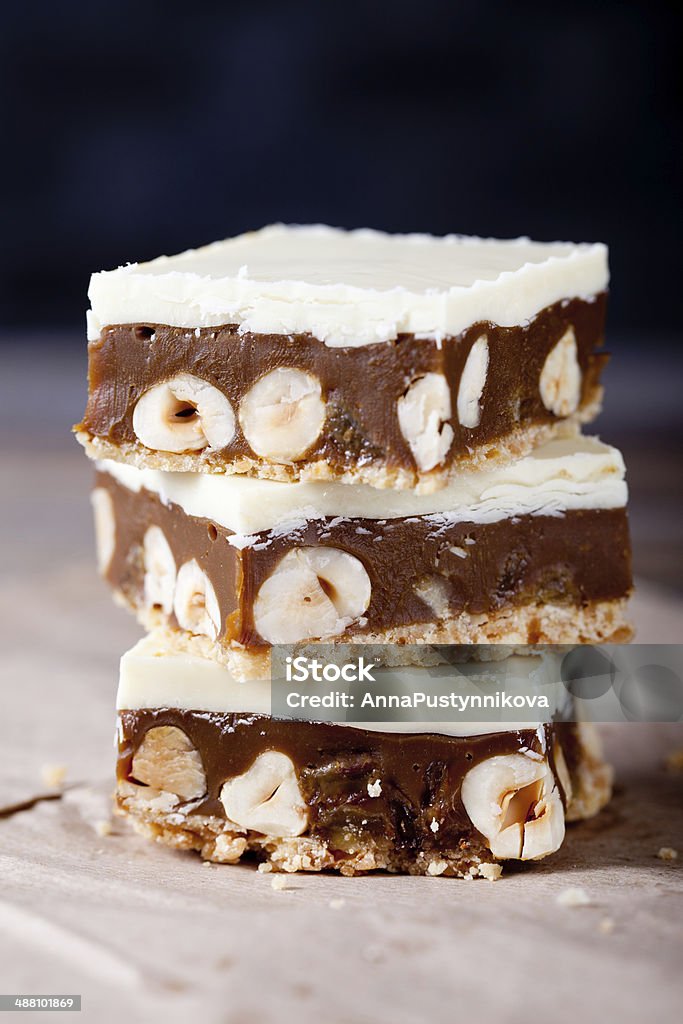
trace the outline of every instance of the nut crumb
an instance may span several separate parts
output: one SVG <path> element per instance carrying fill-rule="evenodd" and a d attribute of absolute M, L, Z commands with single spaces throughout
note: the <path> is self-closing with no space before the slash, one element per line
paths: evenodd
<path fill-rule="evenodd" d="M 606 917 L 601 920 L 599 924 L 598 929 L 601 934 L 611 934 L 614 930 L 615 926 L 615 922 L 612 918 Z"/>
<path fill-rule="evenodd" d="M 438 832 L 440 825 L 434 817 L 431 822 L 430 827 L 431 831 L 434 833 Z"/>
<path fill-rule="evenodd" d="M 268 873 L 272 872 L 273 868 L 271 862 L 263 862 L 258 864 L 258 872 L 263 873 Z"/>
<path fill-rule="evenodd" d="M 329 905 L 331 909 L 337 910 L 341 908 L 345 905 L 345 899 L 341 898 L 337 898 L 329 900 Z"/>
<path fill-rule="evenodd" d="M 584 889 L 576 887 L 570 887 L 559 893 L 556 897 L 556 901 L 559 905 L 573 908 L 591 905 L 593 901 L 589 895 Z"/>
<path fill-rule="evenodd" d="M 669 861 L 675 861 L 678 857 L 678 851 L 671 847 L 661 847 L 658 852 L 657 856 L 660 860 Z"/>
<path fill-rule="evenodd" d="M 444 873 L 448 866 L 447 862 L 444 860 L 432 860 L 427 867 L 427 874 L 433 876 L 438 876 Z"/>
<path fill-rule="evenodd" d="M 287 879 L 281 874 L 275 874 L 271 881 L 271 886 L 273 890 L 280 891 L 287 887 Z"/>
<path fill-rule="evenodd" d="M 63 764 L 44 764 L 41 770 L 41 777 L 44 784 L 50 788 L 57 789 L 63 787 L 67 772 L 67 767 Z"/>
<path fill-rule="evenodd" d="M 683 772 L 683 747 L 670 753 L 666 759 L 666 766 L 669 771 L 674 772 Z"/>
<path fill-rule="evenodd" d="M 496 863 L 486 863 L 479 865 L 478 870 L 479 875 L 492 882 L 496 881 L 501 877 L 503 869 L 501 865 Z"/>
<path fill-rule="evenodd" d="M 367 783 L 367 790 L 368 794 L 371 798 L 375 798 L 380 796 L 382 792 L 381 784 L 381 780 L 377 779 L 374 783 Z"/>
<path fill-rule="evenodd" d="M 113 828 L 111 823 L 109 820 L 103 819 L 95 822 L 93 827 L 98 836 L 103 837 L 110 836 L 113 832 Z"/>

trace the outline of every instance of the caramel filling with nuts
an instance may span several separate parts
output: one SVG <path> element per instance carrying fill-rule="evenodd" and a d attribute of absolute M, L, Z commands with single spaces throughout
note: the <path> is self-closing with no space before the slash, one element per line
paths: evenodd
<path fill-rule="evenodd" d="M 464 613 L 478 615 L 527 604 L 551 603 L 578 605 L 623 598 L 631 588 L 630 547 L 626 509 L 571 511 L 562 516 L 522 516 L 486 524 L 462 523 L 435 526 L 426 516 L 382 521 L 355 519 L 309 521 L 293 534 L 258 534 L 253 545 L 239 549 L 230 545 L 230 531 L 208 520 L 187 515 L 179 506 L 164 503 L 149 491 L 131 492 L 105 473 L 98 473 L 97 485 L 111 496 L 115 522 L 114 547 L 105 576 L 136 607 L 145 607 L 144 537 L 152 523 L 161 529 L 179 571 L 190 576 L 186 564 L 195 562 L 194 576 L 201 582 L 216 638 L 224 644 L 234 640 L 250 646 L 263 646 L 267 640 L 259 631 L 257 615 L 265 599 L 277 611 L 276 574 L 283 576 L 282 615 L 291 626 L 297 611 L 289 598 L 297 592 L 286 577 L 290 562 L 316 562 L 309 554 L 292 559 L 292 552 L 336 552 L 322 578 L 319 595 L 329 625 L 332 604 L 323 588 L 334 587 L 335 605 L 346 636 L 436 621 Z M 176 600 L 170 623 L 182 626 L 183 608 Z M 278 633 L 269 633 L 272 642 L 294 642 L 305 637 L 277 639 Z M 158 604 L 174 605 L 172 591 Z M 203 631 L 213 636 L 213 627 Z"/>
<path fill-rule="evenodd" d="M 180 810 L 188 814 L 226 816 L 221 795 L 225 782 L 245 775 L 265 751 L 276 751 L 290 759 L 295 772 L 297 800 L 302 799 L 308 820 L 307 833 L 322 838 L 344 852 L 362 835 L 390 841 L 394 847 L 411 853 L 485 850 L 488 846 L 473 824 L 460 798 L 461 783 L 470 770 L 490 758 L 527 751 L 547 757 L 550 771 L 556 775 L 552 752 L 556 741 L 563 745 L 571 771 L 578 753 L 573 723 L 544 726 L 542 731 L 524 730 L 460 738 L 429 734 L 382 733 L 332 724 L 277 720 L 263 715 L 198 712 L 168 709 L 122 711 L 119 716 L 120 734 L 118 765 L 118 780 L 145 785 L 134 773 L 134 759 L 151 730 L 180 731 L 187 749 L 197 753 L 190 774 L 193 781 L 201 764 L 203 798 L 178 803 Z M 173 759 L 169 759 L 169 790 L 178 789 L 177 751 L 181 744 L 174 738 Z M 163 789 L 161 776 L 154 775 L 154 787 Z M 527 792 L 519 800 L 529 803 Z"/>
<path fill-rule="evenodd" d="M 480 445 L 492 446 L 516 429 L 550 423 L 594 403 L 599 396 L 599 375 L 607 357 L 601 353 L 607 295 L 603 292 L 590 300 L 576 298 L 550 305 L 525 325 L 507 327 L 481 322 L 439 344 L 404 333 L 394 341 L 349 348 L 330 348 L 309 335 L 263 335 L 240 331 L 236 325 L 192 330 L 160 325 L 133 324 L 104 327 L 100 339 L 89 344 L 89 400 L 80 429 L 115 444 L 148 443 L 154 450 L 183 451 L 182 447 L 164 447 L 145 411 L 142 439 L 135 430 L 136 410 L 160 384 L 180 378 L 202 381 L 216 439 L 202 453 L 206 465 L 217 467 L 242 459 L 300 465 L 322 461 L 337 474 L 374 464 L 418 475 L 466 459 Z M 287 420 L 285 443 L 279 444 L 276 425 Z M 187 450 L 196 450 L 193 437 Z"/>

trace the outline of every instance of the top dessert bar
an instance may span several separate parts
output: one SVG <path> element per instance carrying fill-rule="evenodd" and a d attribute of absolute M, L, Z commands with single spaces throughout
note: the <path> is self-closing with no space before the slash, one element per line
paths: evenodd
<path fill-rule="evenodd" d="M 606 246 L 412 235 L 277 225 L 198 249 L 93 275 L 89 295 L 89 401 L 77 435 L 91 455 L 155 469 L 248 474 L 283 481 L 326 479 L 427 492 L 443 487 L 458 471 L 525 455 L 533 446 L 559 434 L 571 433 L 598 412 L 608 268 Z"/>

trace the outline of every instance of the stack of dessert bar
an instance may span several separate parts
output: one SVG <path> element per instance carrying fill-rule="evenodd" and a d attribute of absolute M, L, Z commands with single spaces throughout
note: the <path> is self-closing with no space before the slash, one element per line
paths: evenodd
<path fill-rule="evenodd" d="M 378 869 L 415 873 L 496 877 L 503 859 L 537 859 L 559 849 L 566 820 L 595 814 L 610 796 L 610 773 L 588 728 L 571 723 L 443 724 L 397 729 L 272 717 L 268 682 L 273 645 L 364 643 L 413 678 L 427 671 L 422 654 L 436 645 L 597 643 L 629 639 L 626 605 L 631 583 L 624 466 L 619 452 L 580 430 L 600 409 L 607 271 L 605 246 L 338 231 L 328 227 L 272 227 L 192 251 L 94 275 L 89 294 L 89 400 L 77 436 L 98 468 L 93 494 L 99 566 L 118 600 L 134 611 L 150 634 L 121 659 L 117 804 L 142 832 L 215 861 L 233 862 L 249 851 L 277 871 L 333 869 L 349 874 Z"/>

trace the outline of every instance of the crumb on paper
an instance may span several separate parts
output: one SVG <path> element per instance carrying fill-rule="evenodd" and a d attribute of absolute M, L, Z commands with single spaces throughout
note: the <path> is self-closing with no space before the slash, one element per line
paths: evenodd
<path fill-rule="evenodd" d="M 336 910 L 341 909 L 345 904 L 345 899 L 341 898 L 334 898 L 329 901 L 329 905 L 331 909 Z"/>
<path fill-rule="evenodd" d="M 683 748 L 679 748 L 669 754 L 666 758 L 666 765 L 669 771 L 674 772 L 683 772 Z"/>
<path fill-rule="evenodd" d="M 501 877 L 503 869 L 501 864 L 496 863 L 486 863 L 479 865 L 478 870 L 479 875 L 491 882 L 495 882 Z"/>
<path fill-rule="evenodd" d="M 601 934 L 610 934 L 614 931 L 615 923 L 613 919 L 608 917 L 606 917 L 601 920 L 599 924 L 598 929 Z"/>
<path fill-rule="evenodd" d="M 430 827 L 431 831 L 434 833 L 438 832 L 440 826 L 438 822 L 434 817 L 431 822 Z"/>
<path fill-rule="evenodd" d="M 661 847 L 658 852 L 657 856 L 660 860 L 669 861 L 673 861 L 678 859 L 678 852 L 675 848 L 669 847 Z"/>
<path fill-rule="evenodd" d="M 439 876 L 444 873 L 448 866 L 447 862 L 444 860 L 432 860 L 427 867 L 427 874 L 431 876 Z"/>
<path fill-rule="evenodd" d="M 593 901 L 589 895 L 584 889 L 577 887 L 570 887 L 560 892 L 556 897 L 556 901 L 559 905 L 573 908 L 591 905 Z"/>
<path fill-rule="evenodd" d="M 368 794 L 371 798 L 375 798 L 380 796 L 382 791 L 381 784 L 381 780 L 377 779 L 375 782 L 367 784 L 367 790 Z"/>
<path fill-rule="evenodd" d="M 103 837 L 110 836 L 113 832 L 112 822 L 106 819 L 95 821 L 93 827 L 98 836 Z"/>
<path fill-rule="evenodd" d="M 259 873 L 271 873 L 273 869 L 272 865 L 269 861 L 259 863 L 257 869 Z"/>
<path fill-rule="evenodd" d="M 287 887 L 287 880 L 284 875 L 278 873 L 274 875 L 271 881 L 271 886 L 273 890 L 280 891 Z"/>
<path fill-rule="evenodd" d="M 53 764 L 46 764 L 42 766 L 41 773 L 42 780 L 45 785 L 53 789 L 57 789 L 62 787 L 66 778 L 67 770 L 66 765 L 57 763 Z"/>

